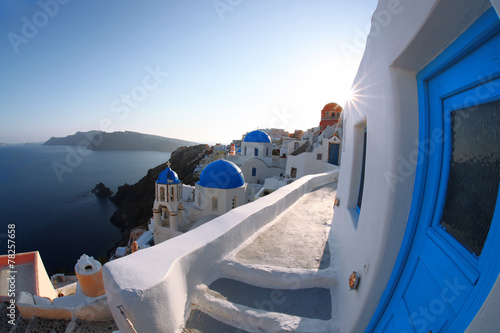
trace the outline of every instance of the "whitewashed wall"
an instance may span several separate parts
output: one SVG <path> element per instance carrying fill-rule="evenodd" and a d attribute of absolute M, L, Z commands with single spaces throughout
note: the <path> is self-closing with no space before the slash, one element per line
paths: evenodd
<path fill-rule="evenodd" d="M 404 168 L 404 162 L 418 147 L 418 110 L 416 73 L 438 55 L 477 19 L 489 5 L 489 1 L 475 1 L 461 0 L 453 1 L 425 0 L 417 1 L 381 0 L 372 18 L 372 29 L 367 41 L 365 52 L 353 85 L 359 102 L 344 106 L 344 119 L 343 148 L 338 190 L 341 205 L 336 208 L 332 228 L 338 252 L 336 256 L 340 282 L 336 297 L 339 304 L 340 332 L 363 332 L 372 316 L 389 279 L 401 245 L 409 213 L 415 176 L 415 167 Z M 357 212 L 356 207 L 361 171 L 363 130 L 367 128 L 367 148 L 365 182 L 361 214 Z M 349 291 L 348 279 L 353 270 L 362 275 L 358 292 Z M 422 27 L 426 28 L 425 43 L 415 45 Z M 431 15 L 438 7 L 445 15 Z M 349 48 L 344 54 L 349 57 Z M 355 40 L 350 46 L 355 47 Z M 399 176 L 398 181 L 392 180 Z"/>

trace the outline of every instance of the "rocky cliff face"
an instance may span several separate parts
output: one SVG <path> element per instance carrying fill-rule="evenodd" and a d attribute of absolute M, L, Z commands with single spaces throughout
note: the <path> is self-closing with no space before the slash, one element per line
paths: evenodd
<path fill-rule="evenodd" d="M 110 220 L 115 225 L 121 228 L 124 239 L 121 245 L 128 241 L 130 231 L 135 227 L 146 224 L 152 216 L 152 209 L 155 197 L 155 182 L 158 178 L 159 174 L 166 168 L 166 164 L 164 163 L 149 170 L 146 176 L 134 185 L 130 185 L 126 184 L 119 187 L 117 193 L 111 197 L 111 201 L 119 207 Z M 181 147 L 173 152 L 170 159 L 171 167 L 178 175 L 180 180 L 187 185 L 194 185 L 199 179 L 199 173 L 194 171 L 201 160 L 207 153 L 210 148 L 208 145 L 201 144 L 201 145 L 186 147 Z"/>

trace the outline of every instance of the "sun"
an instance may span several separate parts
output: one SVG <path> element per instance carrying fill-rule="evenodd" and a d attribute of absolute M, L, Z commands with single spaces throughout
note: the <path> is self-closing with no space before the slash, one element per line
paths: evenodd
<path fill-rule="evenodd" d="M 356 96 L 355 90 L 352 88 L 350 88 L 347 93 L 346 98 L 347 103 L 352 102 L 353 98 L 354 100 Z"/>

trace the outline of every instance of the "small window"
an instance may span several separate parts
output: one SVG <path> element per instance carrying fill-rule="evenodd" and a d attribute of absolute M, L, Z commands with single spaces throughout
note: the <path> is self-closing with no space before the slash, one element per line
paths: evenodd
<path fill-rule="evenodd" d="M 256 171 L 257 171 L 256 167 L 252 167 L 252 177 L 256 177 Z"/>
<path fill-rule="evenodd" d="M 266 156 L 269 156 L 269 148 L 266 148 Z"/>
<path fill-rule="evenodd" d="M 232 200 L 232 207 L 233 209 L 237 207 L 237 198 L 238 200 L 237 196 L 234 196 Z"/>
<path fill-rule="evenodd" d="M 165 201 L 165 189 L 166 188 L 162 187 L 160 189 L 160 201 Z"/>
<path fill-rule="evenodd" d="M 258 156 L 258 148 L 255 148 L 254 151 L 254 156 Z"/>
<path fill-rule="evenodd" d="M 296 178 L 297 174 L 297 169 L 292 167 L 291 170 L 291 178 Z"/>
<path fill-rule="evenodd" d="M 317 160 L 322 160 L 322 154 L 317 154 Z"/>
<path fill-rule="evenodd" d="M 244 150 L 244 155 L 247 155 L 247 148 L 245 145 Z"/>
<path fill-rule="evenodd" d="M 174 187 L 171 187 L 170 190 L 170 201 L 175 201 L 175 196 Z"/>
<path fill-rule="evenodd" d="M 363 194 L 364 187 L 365 173 L 366 153 L 367 136 L 367 132 L 366 127 L 363 134 L 362 160 L 360 184 L 359 189 L 358 195 L 357 206 L 358 211 L 360 211 L 361 210 Z"/>
<path fill-rule="evenodd" d="M 217 196 L 214 196 L 212 199 L 212 211 L 217 211 L 218 209 L 218 200 Z"/>

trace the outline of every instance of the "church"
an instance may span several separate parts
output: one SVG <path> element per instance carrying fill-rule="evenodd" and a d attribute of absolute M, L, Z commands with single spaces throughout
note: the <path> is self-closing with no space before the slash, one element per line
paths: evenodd
<path fill-rule="evenodd" d="M 286 165 L 286 160 L 280 158 L 272 155 L 273 145 L 272 141 L 269 135 L 263 131 L 259 130 L 254 130 L 246 135 L 241 144 L 241 152 L 237 155 L 229 155 L 227 159 L 240 167 L 243 171 L 245 182 L 253 184 L 263 184 L 266 178 L 280 177 L 284 174 Z"/>
<path fill-rule="evenodd" d="M 197 183 L 194 187 L 182 184 L 176 172 L 171 169 L 170 162 L 167 162 L 167 168 L 161 172 L 155 184 L 155 199 L 153 207 L 153 217 L 150 222 L 149 229 L 153 234 L 155 245 L 169 239 L 175 237 L 195 228 L 231 210 L 248 202 L 247 193 L 247 186 L 241 169 L 232 162 L 224 160 L 218 160 L 211 163 L 204 168 Z"/>

